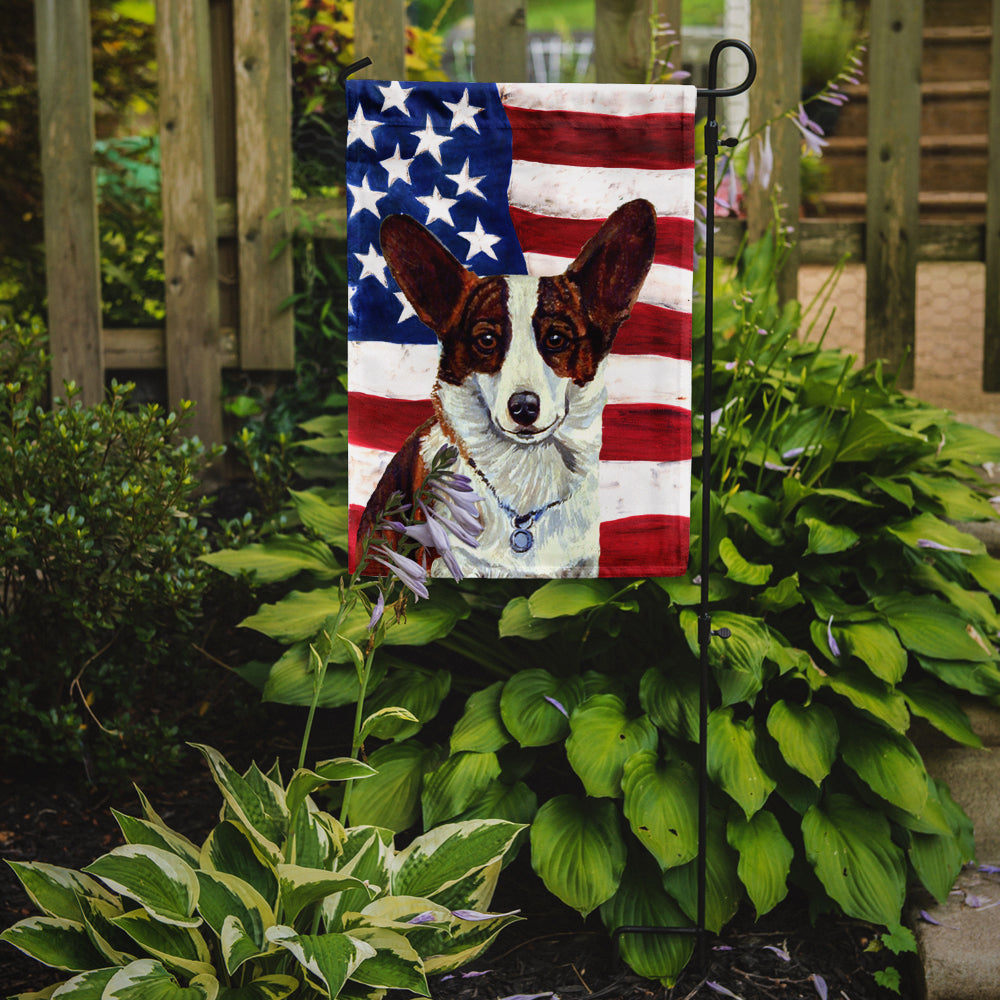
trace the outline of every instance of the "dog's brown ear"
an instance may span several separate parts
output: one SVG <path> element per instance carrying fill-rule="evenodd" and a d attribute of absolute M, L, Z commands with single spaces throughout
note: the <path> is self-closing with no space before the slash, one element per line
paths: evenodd
<path fill-rule="evenodd" d="M 443 245 L 427 228 L 410 216 L 400 214 L 387 216 L 380 226 L 380 242 L 385 259 L 393 276 L 421 320 L 438 334 L 448 329 L 455 317 L 467 291 L 477 280 Z"/>
<path fill-rule="evenodd" d="M 632 310 L 653 261 L 656 237 L 656 214 L 651 202 L 637 198 L 623 205 L 613 212 L 583 248 L 566 272 L 579 286 L 585 310 L 592 321 L 611 339 Z"/>

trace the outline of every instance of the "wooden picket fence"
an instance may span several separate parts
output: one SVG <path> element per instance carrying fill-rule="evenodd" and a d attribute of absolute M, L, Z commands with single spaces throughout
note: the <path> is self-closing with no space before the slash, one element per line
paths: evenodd
<path fill-rule="evenodd" d="M 195 432 L 205 441 L 222 441 L 221 370 L 279 371 L 293 366 L 293 324 L 285 302 L 292 290 L 291 255 L 287 247 L 295 217 L 310 217 L 313 236 L 343 239 L 345 202 L 310 202 L 291 213 L 289 0 L 157 0 L 157 25 L 166 284 L 166 323 L 164 329 L 110 330 L 101 326 L 87 0 L 36 0 L 50 329 L 54 387 L 72 378 L 88 402 L 101 398 L 106 370 L 166 369 L 169 401 L 185 398 L 198 402 Z M 987 391 L 1000 391 L 1000 149 L 1000 0 L 993 0 L 986 223 L 921 222 L 918 214 L 921 88 L 919 83 L 923 0 L 871 0 L 868 94 L 867 208 L 865 221 L 786 218 L 799 239 L 780 280 L 784 296 L 794 296 L 799 263 L 833 263 L 847 253 L 867 267 L 866 355 L 898 363 L 914 345 L 917 261 L 985 261 L 987 270 L 983 378 Z M 750 129 L 800 101 L 801 0 L 752 0 L 751 38 L 760 71 L 750 94 Z M 682 0 L 595 0 L 594 62 L 598 81 L 639 82 L 646 76 L 650 12 L 680 26 Z M 524 80 L 527 75 L 525 5 L 531 0 L 475 0 L 475 75 L 482 80 Z M 756 236 L 772 219 L 772 198 L 798 206 L 800 138 L 791 124 L 774 130 L 775 169 L 767 190 L 750 189 L 745 222 L 726 220 L 716 244 L 720 254 L 732 253 L 746 227 Z M 356 0 L 356 52 L 372 58 L 371 77 L 405 79 L 406 0 Z M 912 350 L 902 380 L 912 385 Z"/>

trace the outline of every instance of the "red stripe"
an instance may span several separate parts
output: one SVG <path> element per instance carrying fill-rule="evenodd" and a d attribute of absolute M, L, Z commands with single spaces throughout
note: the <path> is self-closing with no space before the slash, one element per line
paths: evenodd
<path fill-rule="evenodd" d="M 618 115 L 568 111 L 543 111 L 504 106 L 512 131 L 512 155 L 514 160 L 581 166 L 609 166 L 650 170 L 672 170 L 694 167 L 694 142 L 693 115 L 681 113 L 670 114 Z"/>
<path fill-rule="evenodd" d="M 349 512 L 348 537 L 348 566 L 349 572 L 353 573 L 356 568 L 356 537 L 363 513 L 365 507 L 358 505 L 349 505 Z"/>
<path fill-rule="evenodd" d="M 510 216 L 523 252 L 541 253 L 574 260 L 586 242 L 598 231 L 604 219 L 571 219 L 537 214 L 511 206 Z M 671 216 L 657 217 L 656 225 L 657 235 L 654 262 L 692 270 L 694 221 Z"/>
<path fill-rule="evenodd" d="M 691 411 L 674 407 L 648 404 L 609 404 L 604 408 L 602 443 L 599 459 L 606 461 L 630 461 L 663 462 L 691 459 Z"/>
<path fill-rule="evenodd" d="M 633 308 L 630 318 L 622 325 L 613 343 L 612 353 L 623 355 L 658 355 L 691 361 L 692 318 L 690 313 L 677 311 L 646 303 L 637 303 Z"/>
<path fill-rule="evenodd" d="M 418 400 L 391 399 L 359 393 L 349 393 L 349 417 L 348 438 L 350 444 L 381 450 L 395 452 L 400 448 L 412 431 L 435 413 L 430 399 Z"/>
<path fill-rule="evenodd" d="M 599 577 L 679 576 L 687 571 L 689 536 L 689 521 L 688 517 L 661 515 L 644 515 L 600 523 Z"/>

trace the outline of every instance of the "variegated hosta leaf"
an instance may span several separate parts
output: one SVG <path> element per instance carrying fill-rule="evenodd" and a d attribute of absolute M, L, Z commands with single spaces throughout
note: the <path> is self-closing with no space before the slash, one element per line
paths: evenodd
<path fill-rule="evenodd" d="M 753 718 L 738 722 L 733 717 L 733 707 L 714 709 L 708 718 L 708 733 L 707 762 L 709 777 L 739 804 L 748 818 L 761 808 L 777 784 L 758 763 L 756 752 L 756 735 Z"/>
<path fill-rule="evenodd" d="M 113 809 L 111 810 L 127 842 L 131 844 L 142 844 L 159 848 L 173 853 L 193 867 L 197 866 L 199 857 L 199 848 L 187 838 L 164 826 L 150 821 L 129 816 Z"/>
<path fill-rule="evenodd" d="M 610 933 L 621 927 L 647 926 L 660 927 L 688 927 L 692 924 L 675 901 L 663 889 L 655 863 L 638 855 L 630 859 L 617 892 L 600 907 L 601 919 Z M 671 987 L 690 959 L 694 945 L 694 936 L 689 934 L 626 934 L 619 938 L 620 955 L 635 972 L 642 976 L 657 980 Z"/>
<path fill-rule="evenodd" d="M 365 942 L 375 949 L 375 955 L 363 961 L 351 975 L 351 979 L 368 986 L 390 989 L 404 989 L 421 996 L 430 996 L 421 957 L 403 935 L 390 929 L 368 926 L 362 926 L 351 930 L 351 937 Z"/>
<path fill-rule="evenodd" d="M 366 701 L 367 708 L 374 712 L 385 709 L 405 709 L 412 718 L 382 716 L 379 720 L 377 735 L 383 739 L 403 740 L 415 735 L 423 725 L 435 717 L 451 686 L 451 674 L 447 671 L 409 667 L 392 671 L 384 681 L 375 688 Z M 397 630 L 395 625 L 387 634 L 392 635 Z"/>
<path fill-rule="evenodd" d="M 770 812 L 761 809 L 750 820 L 737 816 L 729 822 L 727 830 L 728 843 L 740 853 L 737 872 L 755 908 L 758 918 L 768 912 L 788 894 L 787 879 L 794 854 L 794 849 L 783 833 L 775 816 Z"/>
<path fill-rule="evenodd" d="M 635 754 L 626 761 L 623 774 L 624 812 L 636 837 L 657 861 L 662 870 L 686 863 L 696 856 L 698 851 L 697 782 L 690 765 L 676 760 L 661 761 L 653 750 L 646 750 Z"/>
<path fill-rule="evenodd" d="M 221 950 L 227 971 L 231 976 L 246 962 L 260 957 L 270 951 L 274 951 L 276 947 L 268 943 L 263 945 L 256 940 L 241 920 L 232 914 L 224 918 L 219 935 Z"/>
<path fill-rule="evenodd" d="M 199 891 L 198 880 L 192 867 L 171 851 L 142 844 L 127 844 L 112 850 L 83 870 L 100 878 L 111 890 L 136 901 L 152 916 L 161 922 L 184 927 L 196 927 L 201 921 L 195 913 Z"/>
<path fill-rule="evenodd" d="M 217 871 L 234 876 L 251 885 L 273 908 L 277 905 L 278 891 L 277 875 L 273 866 L 250 836 L 243 825 L 232 821 L 224 821 L 216 826 L 201 848 L 200 868 L 205 871 Z"/>
<path fill-rule="evenodd" d="M 375 956 L 375 949 L 367 943 L 343 933 L 333 933 L 318 935 L 298 935 L 290 926 L 276 925 L 266 932 L 268 941 L 289 951 L 312 980 L 319 983 L 331 997 L 337 996 L 347 980 L 364 961 Z"/>
<path fill-rule="evenodd" d="M 282 910 L 285 918 L 293 922 L 304 908 L 333 894 L 349 889 L 360 889 L 369 893 L 369 899 L 374 895 L 374 891 L 370 889 L 358 878 L 335 871 L 327 871 L 280 863 L 277 868 L 280 887 Z"/>
<path fill-rule="evenodd" d="M 391 883 L 393 893 L 432 898 L 465 877 L 500 860 L 510 848 L 522 826 L 501 820 L 484 820 L 445 824 L 418 837 L 393 859 Z"/>
<path fill-rule="evenodd" d="M 52 987 L 41 993 L 21 994 L 10 1000 L 27 1000 L 33 998 L 51 997 L 57 1000 L 101 1000 L 106 986 L 119 970 L 117 966 L 87 971 L 73 977 L 60 985 L 52 992 Z"/>
<path fill-rule="evenodd" d="M 548 745 L 564 738 L 569 731 L 569 716 L 585 695 L 580 677 L 560 679 L 543 669 L 529 669 L 518 672 L 505 683 L 500 700 L 501 715 L 504 726 L 523 747 Z"/>
<path fill-rule="evenodd" d="M 5 941 L 42 963 L 51 967 L 74 972 L 105 966 L 105 960 L 95 949 L 82 923 L 64 918 L 35 916 L 20 921 L 0 933 L 0 941 Z"/>
<path fill-rule="evenodd" d="M 803 819 L 802 828 L 806 855 L 827 892 L 841 907 L 848 916 L 884 925 L 893 925 L 899 922 L 905 891 L 905 866 L 901 849 L 893 843 L 889 824 L 883 814 L 865 806 L 847 794 L 831 794 L 821 803 L 810 808 Z"/>
<path fill-rule="evenodd" d="M 488 865 L 473 872 L 434 895 L 435 901 L 452 910 L 466 908 L 484 911 L 489 909 L 497 886 L 500 873 L 506 859 L 503 857 Z"/>
<path fill-rule="evenodd" d="M 626 863 L 626 847 L 621 835 L 617 807 L 607 799 L 581 799 L 567 794 L 551 798 L 541 806 L 532 825 L 530 834 L 532 866 L 552 893 L 585 916 L 613 895 L 618 887 Z"/>
<path fill-rule="evenodd" d="M 276 864 L 280 857 L 279 845 L 286 835 L 289 817 L 283 788 L 253 768 L 243 777 L 231 767 L 222 755 L 212 748 L 204 745 L 194 744 L 203 754 L 208 762 L 215 781 L 229 809 L 246 828 L 269 860 Z"/>
<path fill-rule="evenodd" d="M 495 753 L 461 752 L 452 755 L 435 770 L 425 777 L 421 799 L 424 827 L 433 827 L 444 821 L 453 819 L 478 799 L 492 782 L 499 777 L 501 769 Z"/>
<path fill-rule="evenodd" d="M 295 812 L 288 842 L 285 846 L 286 861 L 309 868 L 328 869 L 336 867 L 336 860 L 341 850 L 345 835 L 344 828 L 334 817 L 317 809 L 311 799 L 306 799 L 304 805 Z"/>
<path fill-rule="evenodd" d="M 219 993 L 219 984 L 213 975 L 200 975 L 191 980 L 187 987 L 180 986 L 174 976 L 157 961 L 143 958 L 116 972 L 105 987 L 102 1000 L 216 1000 Z"/>
<path fill-rule="evenodd" d="M 500 914 L 477 914 L 473 920 L 465 916 L 471 912 L 466 910 L 452 910 L 454 921 L 450 932 L 424 960 L 425 971 L 429 974 L 438 974 L 455 970 L 474 960 L 486 950 L 503 928 L 522 919 L 516 911 Z"/>
<path fill-rule="evenodd" d="M 84 921 L 93 944 L 105 957 L 105 964 L 123 966 L 141 956 L 133 940 L 112 923 L 115 918 L 122 915 L 124 911 L 120 902 L 110 903 L 103 899 L 88 896 L 80 898 Z"/>
<path fill-rule="evenodd" d="M 455 725 L 451 736 L 450 749 L 452 754 L 462 751 L 495 752 L 510 742 L 511 736 L 503 725 L 500 708 L 500 696 L 504 685 L 502 681 L 498 681 L 473 694 L 468 699 L 462 716 Z"/>
<path fill-rule="evenodd" d="M 194 929 L 160 922 L 149 915 L 145 910 L 138 909 L 114 918 L 111 922 L 123 931 L 148 953 L 159 959 L 168 967 L 179 969 L 189 975 L 209 974 L 213 972 L 210 952 L 202 935 Z"/>
<path fill-rule="evenodd" d="M 9 865 L 36 907 L 49 916 L 79 921 L 83 916 L 79 900 L 81 896 L 89 896 L 113 903 L 117 900 L 96 879 L 75 870 L 38 862 L 8 861 Z"/>
<path fill-rule="evenodd" d="M 570 720 L 571 733 L 566 742 L 566 754 L 571 767 L 581 780 L 588 795 L 595 797 L 620 798 L 623 767 L 629 756 L 641 750 L 654 750 L 658 741 L 658 730 L 647 715 L 631 720 L 626 714 L 624 701 L 614 695 L 593 695 L 574 710 Z"/>
<path fill-rule="evenodd" d="M 818 786 L 830 772 L 835 758 L 839 737 L 839 731 L 833 712 L 826 706 L 815 701 L 806 706 L 778 699 L 773 705 L 767 717 L 767 730 L 778 743 L 783 758 L 792 767 L 809 778 Z"/>
<path fill-rule="evenodd" d="M 313 770 L 301 768 L 294 773 L 288 785 L 285 795 L 286 806 L 289 814 L 294 815 L 307 797 L 318 789 L 331 782 L 371 777 L 377 773 L 375 769 L 364 763 L 353 758 L 336 758 L 319 763 Z"/>
<path fill-rule="evenodd" d="M 237 987 L 223 987 L 218 996 L 217 1000 L 284 1000 L 292 995 L 300 986 L 300 981 L 294 977 L 280 974 L 273 974 L 260 977 L 247 984 Z"/>
<path fill-rule="evenodd" d="M 200 884 L 199 911 L 217 936 L 222 940 L 225 923 L 230 919 L 238 921 L 243 936 L 249 938 L 257 954 L 267 949 L 264 934 L 267 927 L 274 925 L 275 915 L 270 905 L 250 884 L 226 873 L 199 871 L 197 875 Z M 227 952 L 227 969 L 230 974 L 249 956 L 243 955 L 237 965 L 229 965 L 230 948 Z"/>
<path fill-rule="evenodd" d="M 371 901 L 371 892 L 386 892 L 389 884 L 392 849 L 391 832 L 372 827 L 353 827 L 347 831 L 337 869 L 341 874 L 350 875 L 360 880 L 367 888 L 347 889 L 324 899 L 322 905 L 324 925 L 327 930 L 343 930 L 342 920 L 344 913 L 361 911 Z"/>

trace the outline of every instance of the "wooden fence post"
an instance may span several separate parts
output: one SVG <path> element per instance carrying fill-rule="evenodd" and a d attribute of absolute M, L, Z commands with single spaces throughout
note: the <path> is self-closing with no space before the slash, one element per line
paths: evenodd
<path fill-rule="evenodd" d="M 797 106 L 801 99 L 801 62 L 802 6 L 799 0 L 759 0 L 751 6 L 751 40 L 760 69 L 755 84 L 749 91 L 750 131 L 754 132 L 766 122 Z M 780 225 L 793 229 L 791 247 L 777 279 L 779 297 L 783 302 L 796 298 L 798 293 L 798 272 L 801 254 L 799 243 L 801 133 L 788 119 L 778 119 L 771 128 L 774 167 L 767 187 L 763 189 L 757 178 L 746 194 L 748 230 L 751 241 L 762 237 L 774 219 L 773 201 L 780 205 Z"/>
<path fill-rule="evenodd" d="M 919 214 L 919 182 L 923 0 L 872 0 L 870 17 L 868 152 L 867 157 L 866 266 L 867 272 L 865 354 L 866 362 L 881 358 L 900 371 L 900 388 L 913 387 L 916 308 L 916 274 Z"/>
<path fill-rule="evenodd" d="M 355 58 L 370 57 L 373 65 L 354 74 L 357 78 L 395 80 L 406 79 L 405 56 L 406 0 L 355 0 Z"/>
<path fill-rule="evenodd" d="M 475 42 L 474 74 L 477 81 L 523 82 L 527 75 L 527 43 L 525 9 L 525 0 L 474 0 Z"/>
<path fill-rule="evenodd" d="M 983 367 L 983 390 L 990 392 L 1000 391 L 1000 0 L 993 0 L 992 11 L 991 72 L 990 93 L 986 232 L 985 248 L 986 270 L 985 314 Z"/>
<path fill-rule="evenodd" d="M 240 364 L 243 369 L 294 369 L 294 318 L 291 309 L 281 306 L 293 292 L 290 218 L 292 159 L 291 147 L 290 8 L 287 0 L 259 0 L 235 3 L 233 10 L 235 83 L 236 87 L 237 219 L 240 300 L 239 327 Z M 275 249 L 284 241 L 285 247 L 275 256 Z"/>
<path fill-rule="evenodd" d="M 94 160 L 93 86 L 89 0 L 35 0 L 42 167 L 44 183 L 44 220 L 50 350 L 52 357 L 51 383 L 53 395 L 62 395 L 64 381 L 75 381 L 81 390 L 80 399 L 87 406 L 100 402 L 104 393 L 97 202 Z"/>
<path fill-rule="evenodd" d="M 645 83 L 648 76 L 651 45 L 650 18 L 651 11 L 650 0 L 595 0 L 594 60 L 597 83 Z"/>
<path fill-rule="evenodd" d="M 172 405 L 185 398 L 198 402 L 191 430 L 204 441 L 218 444 L 223 438 L 220 383 L 218 266 L 209 18 L 208 0 L 158 0 L 156 26 L 159 81 L 162 194 L 164 222 L 164 265 L 166 281 L 166 348 L 168 399 Z"/>

